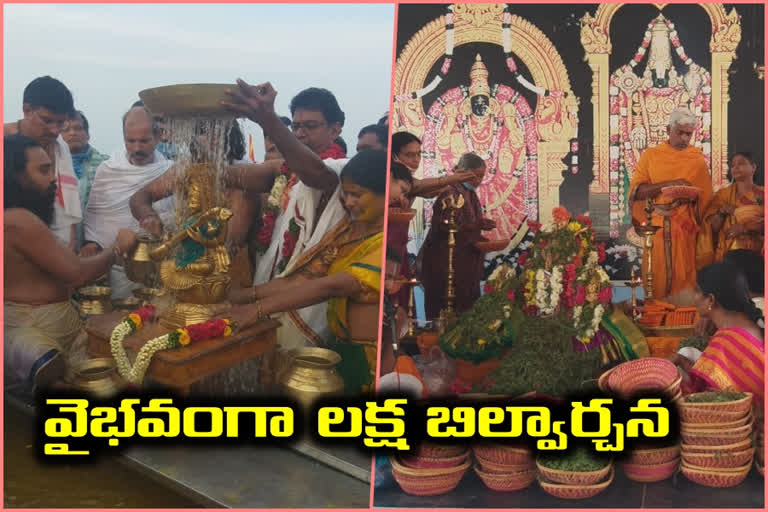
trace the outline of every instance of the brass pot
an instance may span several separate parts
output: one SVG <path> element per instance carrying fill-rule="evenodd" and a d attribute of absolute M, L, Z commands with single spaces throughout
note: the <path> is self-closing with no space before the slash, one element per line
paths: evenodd
<path fill-rule="evenodd" d="M 130 312 L 138 309 L 142 304 L 142 300 L 136 297 L 126 297 L 125 299 L 112 300 L 112 306 L 114 310 L 122 311 L 126 311 Z"/>
<path fill-rule="evenodd" d="M 344 388 L 344 383 L 334 367 L 342 360 L 338 353 L 324 348 L 303 348 L 292 354 L 282 374 L 279 378 L 280 386 L 284 392 L 295 399 L 304 407 L 309 407 L 316 400 L 322 397 L 340 394 Z"/>
<path fill-rule="evenodd" d="M 96 398 L 110 398 L 119 392 L 121 387 L 114 360 L 110 358 L 93 358 L 85 361 L 77 365 L 74 369 L 75 378 L 74 385 L 77 389 Z"/>
<path fill-rule="evenodd" d="M 150 256 L 151 251 L 160 244 L 160 240 L 148 234 L 140 234 L 138 237 L 138 244 L 126 260 L 124 266 L 127 277 L 132 281 L 138 283 L 142 283 L 148 286 L 152 285 L 156 278 L 158 270 L 158 265 Z"/>
<path fill-rule="evenodd" d="M 133 290 L 133 295 L 140 300 L 142 304 L 149 304 L 154 301 L 156 296 L 160 294 L 161 290 L 156 288 L 148 288 L 144 287 Z"/>
<path fill-rule="evenodd" d="M 79 303 L 81 312 L 86 315 L 97 315 L 112 312 L 111 292 L 111 288 L 102 286 L 87 286 L 77 290 L 77 293 L 80 297 Z"/>
<path fill-rule="evenodd" d="M 221 105 L 222 100 L 229 101 L 229 96 L 224 92 L 228 89 L 235 90 L 239 87 L 235 84 L 179 84 L 170 86 L 158 87 L 139 91 L 139 97 L 153 114 L 161 116 L 180 116 L 222 117 L 227 118 L 234 115 Z"/>

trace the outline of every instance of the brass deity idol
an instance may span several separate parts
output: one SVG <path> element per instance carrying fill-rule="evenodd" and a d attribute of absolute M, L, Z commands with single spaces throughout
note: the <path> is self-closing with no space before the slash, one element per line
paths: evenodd
<path fill-rule="evenodd" d="M 187 213 L 186 217 L 181 223 L 181 230 L 151 251 L 150 255 L 155 262 L 161 260 L 159 273 L 164 289 L 175 297 L 176 303 L 160 316 L 160 323 L 169 328 L 177 328 L 206 321 L 229 308 L 229 303 L 225 301 L 231 280 L 228 274 L 230 260 L 225 244 L 229 220 L 233 213 L 227 208 L 213 205 L 214 181 L 215 177 L 212 167 L 207 164 L 194 164 L 188 168 L 184 179 Z"/>

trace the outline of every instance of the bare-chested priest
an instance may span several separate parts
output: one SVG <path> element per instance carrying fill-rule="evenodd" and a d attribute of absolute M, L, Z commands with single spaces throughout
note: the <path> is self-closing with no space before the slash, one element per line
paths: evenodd
<path fill-rule="evenodd" d="M 136 245 L 136 234 L 128 230 L 120 230 L 112 247 L 95 256 L 81 258 L 58 241 L 49 227 L 54 217 L 54 204 L 57 193 L 57 177 L 51 160 L 39 142 L 22 135 L 11 135 L 4 138 L 4 365 L 6 385 L 22 385 L 25 391 L 44 388 L 65 377 L 71 365 L 84 356 L 84 333 L 82 321 L 70 300 L 72 289 L 102 276 L 121 254 L 127 253 Z"/>

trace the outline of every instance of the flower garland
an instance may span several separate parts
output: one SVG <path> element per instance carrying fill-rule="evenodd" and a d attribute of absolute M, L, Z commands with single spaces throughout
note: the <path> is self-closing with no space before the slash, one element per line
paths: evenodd
<path fill-rule="evenodd" d="M 455 29 L 454 22 L 453 5 L 446 6 L 445 25 L 445 54 L 438 74 L 432 79 L 428 85 L 409 94 L 396 95 L 395 102 L 403 102 L 418 99 L 434 91 L 446 76 L 450 69 L 453 57 L 454 43 L 454 33 Z"/>
<path fill-rule="evenodd" d="M 125 380 L 134 384 L 141 384 L 152 358 L 156 352 L 188 345 L 192 342 L 231 336 L 235 327 L 228 319 L 218 319 L 191 325 L 178 329 L 159 337 L 154 338 L 146 342 L 139 351 L 133 365 L 129 362 L 123 343 L 125 338 L 139 330 L 146 323 L 155 320 L 156 309 L 152 304 L 143 307 L 127 316 L 113 329 L 110 339 L 111 352 L 116 362 L 118 372 Z"/>
<path fill-rule="evenodd" d="M 275 180 L 262 216 L 262 224 L 257 236 L 256 247 L 257 254 L 264 254 L 271 244 L 278 216 L 282 213 L 283 209 L 286 205 L 286 196 L 293 188 L 289 184 L 294 175 L 284 163 L 280 169 L 280 174 Z M 300 228 L 292 218 L 288 229 L 284 235 L 284 241 L 282 255 L 286 264 L 292 255 L 299 237 Z M 346 154 L 338 144 L 333 144 L 329 149 L 319 155 L 322 160 L 331 159 L 341 159 L 346 158 Z M 290 249 L 289 253 L 286 258 L 286 244 Z"/>
<path fill-rule="evenodd" d="M 604 245 L 595 243 L 591 218 L 579 215 L 574 219 L 564 207 L 558 207 L 553 210 L 553 225 L 545 231 L 539 231 L 540 224 L 529 224 L 537 232 L 530 253 L 523 252 L 517 262 L 525 268 L 523 275 L 524 312 L 530 316 L 555 314 L 562 310 L 570 310 L 568 314 L 576 332 L 576 337 L 586 345 L 596 333 L 605 310 L 605 305 L 610 303 L 612 291 L 608 275 L 600 266 L 606 258 Z"/>

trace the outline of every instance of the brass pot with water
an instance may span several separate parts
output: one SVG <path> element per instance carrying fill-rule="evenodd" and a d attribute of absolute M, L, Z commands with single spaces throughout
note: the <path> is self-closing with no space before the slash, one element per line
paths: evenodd
<path fill-rule="evenodd" d="M 86 360 L 78 364 L 74 368 L 74 383 L 75 388 L 95 398 L 109 398 L 117 394 L 125 384 L 119 377 L 114 360 L 110 358 L 96 358 Z"/>
<path fill-rule="evenodd" d="M 161 240 L 149 234 L 141 233 L 138 237 L 138 244 L 125 261 L 125 272 L 127 276 L 131 281 L 144 284 L 147 286 L 152 286 L 156 280 L 158 269 L 157 263 L 151 258 L 150 253 L 160 244 Z"/>
<path fill-rule="evenodd" d="M 341 394 L 345 384 L 335 368 L 341 361 L 340 355 L 333 351 L 322 348 L 303 348 L 290 354 L 283 370 L 278 378 L 281 390 L 298 401 L 303 407 L 309 407 L 317 398 Z"/>

